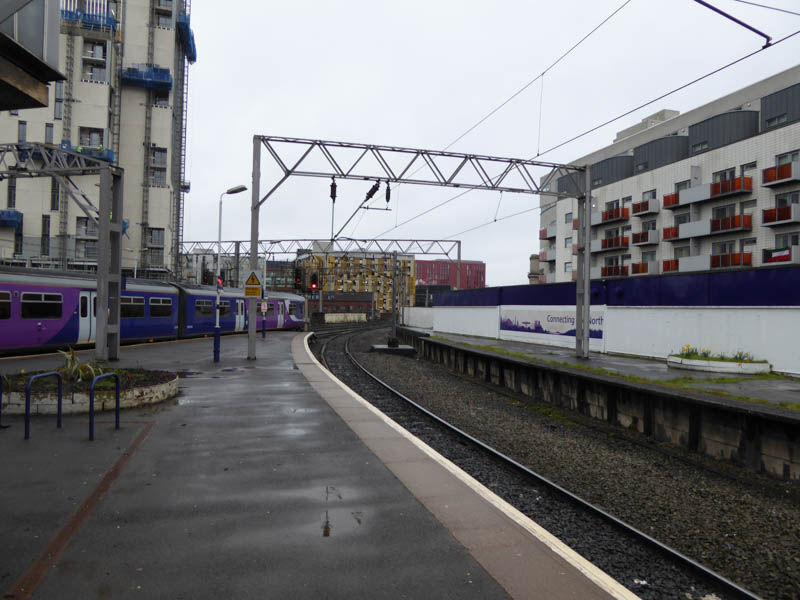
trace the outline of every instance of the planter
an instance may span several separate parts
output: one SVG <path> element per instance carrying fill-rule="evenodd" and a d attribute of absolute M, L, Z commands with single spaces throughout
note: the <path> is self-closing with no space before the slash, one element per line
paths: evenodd
<path fill-rule="evenodd" d="M 690 370 L 711 372 L 736 375 L 737 374 L 750 374 L 769 373 L 771 370 L 771 365 L 767 362 L 740 362 L 713 360 L 693 359 L 687 359 L 672 355 L 667 357 L 667 366 L 669 367 Z"/>
<path fill-rule="evenodd" d="M 177 375 L 173 380 L 158 384 L 127 389 L 120 392 L 120 409 L 137 407 L 157 403 L 178 395 L 179 379 Z M 57 394 L 53 392 L 32 392 L 31 397 L 31 414 L 57 414 Z M 89 412 L 89 392 L 77 392 L 73 394 L 65 394 L 62 399 L 62 414 L 77 414 Z M 3 396 L 3 414 L 25 414 L 25 392 L 6 392 Z M 115 407 L 115 394 L 113 390 L 95 391 L 95 411 L 113 411 Z"/>

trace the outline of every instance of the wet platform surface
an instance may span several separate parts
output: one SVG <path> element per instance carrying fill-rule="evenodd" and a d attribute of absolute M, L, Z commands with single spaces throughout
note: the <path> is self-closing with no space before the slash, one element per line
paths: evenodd
<path fill-rule="evenodd" d="M 303 334 L 277 332 L 257 341 L 258 361 L 246 361 L 247 336 L 223 337 L 222 363 L 213 364 L 210 338 L 122 348 L 120 366 L 159 368 L 183 373 L 176 401 L 122 412 L 122 430 L 113 430 L 113 415 L 98 414 L 94 442 L 89 442 L 87 416 L 65 416 L 63 430 L 55 429 L 55 416 L 33 418 L 30 441 L 23 441 L 23 418 L 5 415 L 0 433 L 0 540 L 0 590 L 17 598 L 567 598 L 632 597 L 588 564 L 569 562 L 570 555 L 521 516 L 510 513 L 496 500 L 402 433 L 327 376 L 304 351 Z M 0 361 L 0 373 L 49 369 L 63 362 L 58 355 Z"/>
<path fill-rule="evenodd" d="M 601 369 L 608 375 L 621 377 L 632 376 L 645 379 L 654 384 L 665 383 L 678 379 L 685 379 L 681 386 L 688 391 L 703 393 L 718 391 L 732 398 L 745 401 L 752 400 L 754 408 L 758 408 L 760 403 L 779 405 L 795 404 L 800 409 L 800 379 L 792 377 L 780 377 L 768 378 L 697 371 L 667 367 L 665 360 L 630 357 L 591 352 L 588 360 L 576 358 L 574 349 L 521 342 L 471 336 L 413 328 L 408 329 L 428 334 L 436 338 L 489 351 L 497 349 L 507 353 L 513 353 L 518 357 L 563 365 Z M 800 411 L 793 412 L 800 421 Z M 726 397 L 715 394 L 717 400 Z"/>

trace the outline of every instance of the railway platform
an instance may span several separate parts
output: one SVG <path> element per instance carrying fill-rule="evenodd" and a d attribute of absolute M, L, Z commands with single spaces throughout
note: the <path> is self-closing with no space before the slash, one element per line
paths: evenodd
<path fill-rule="evenodd" d="M 37 417 L 32 420 L 31 439 L 23 440 L 23 418 L 4 415 L 0 439 L 0 475 L 4 484 L 0 500 L 0 587 L 7 598 L 566 598 L 634 598 L 632 594 L 372 408 L 328 376 L 307 351 L 304 334 L 274 332 L 258 343 L 258 361 L 247 361 L 247 336 L 224 337 L 222 362 L 212 363 L 211 339 L 197 339 L 122 348 L 120 366 L 164 369 L 182 374 L 178 399 L 153 407 L 123 411 L 121 430 L 113 430 L 113 415 L 97 415 L 94 442 L 88 442 L 86 415 L 65 416 L 63 429 L 56 430 L 54 417 Z M 62 363 L 60 355 L 0 360 L 0 373 L 49 369 Z"/>

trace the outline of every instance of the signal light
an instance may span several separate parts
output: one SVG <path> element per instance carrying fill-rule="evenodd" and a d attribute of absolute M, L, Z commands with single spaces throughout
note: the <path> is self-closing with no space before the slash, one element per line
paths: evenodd
<path fill-rule="evenodd" d="M 302 273 L 300 268 L 295 268 L 294 271 L 294 276 L 295 288 L 300 288 L 302 283 Z"/>
<path fill-rule="evenodd" d="M 216 282 L 217 288 L 220 292 L 221 291 L 223 290 L 223 281 L 221 277 L 217 277 Z"/>
<path fill-rule="evenodd" d="M 317 290 L 318 288 L 318 277 L 317 273 L 312 273 L 311 276 L 311 289 L 313 290 Z"/>

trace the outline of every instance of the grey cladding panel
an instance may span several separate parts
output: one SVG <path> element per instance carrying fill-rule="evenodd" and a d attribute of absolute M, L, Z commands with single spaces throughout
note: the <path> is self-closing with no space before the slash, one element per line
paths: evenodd
<path fill-rule="evenodd" d="M 633 156 L 627 155 L 610 157 L 604 160 L 591 166 L 591 178 L 593 183 L 593 187 L 597 187 L 610 184 L 633 175 Z"/>
<path fill-rule="evenodd" d="M 761 99 L 761 125 L 762 131 L 773 129 L 780 126 L 800 120 L 800 84 L 795 85 L 766 96 Z M 780 122 L 772 123 L 768 126 L 767 121 L 779 118 Z M 786 115 L 785 120 L 782 115 Z"/>
<path fill-rule="evenodd" d="M 637 147 L 634 150 L 633 164 L 635 173 L 639 173 L 658 168 L 671 163 L 676 162 L 688 157 L 689 151 L 689 138 L 686 136 L 679 136 L 675 135 L 657 139 Z"/>
<path fill-rule="evenodd" d="M 695 154 L 721 147 L 746 138 L 759 134 L 759 111 L 750 111 L 738 110 L 717 115 L 706 120 L 689 127 L 689 154 Z"/>

